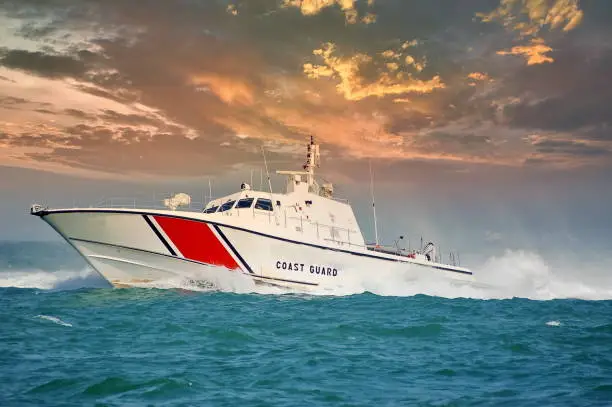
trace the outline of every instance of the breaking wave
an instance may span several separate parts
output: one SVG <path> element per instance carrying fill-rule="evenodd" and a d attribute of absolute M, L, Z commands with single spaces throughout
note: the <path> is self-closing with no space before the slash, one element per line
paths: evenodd
<path fill-rule="evenodd" d="M 612 299 L 612 285 L 582 280 L 582 274 L 575 275 L 569 270 L 555 270 L 538 254 L 521 251 L 507 251 L 503 256 L 489 258 L 482 266 L 473 268 L 476 277 L 474 283 L 446 279 L 439 273 L 405 273 L 397 270 L 347 271 L 355 276 L 349 284 L 322 287 L 306 293 L 314 295 L 343 296 L 359 294 L 368 292 L 379 296 L 412 296 L 420 294 L 449 298 L 506 299 L 515 297 L 544 300 L 571 298 L 591 300 L 603 300 Z M 303 293 L 297 290 L 270 285 L 257 284 L 249 277 L 240 273 L 229 272 L 225 268 L 209 267 L 190 279 L 172 278 L 151 283 L 141 283 L 136 287 L 163 289 L 181 289 L 201 292 L 218 291 L 244 294 L 249 293 L 278 295 Z M 0 271 L 0 287 L 34 288 L 48 290 L 64 290 L 109 287 L 108 283 L 93 270 L 88 268 L 74 271 L 62 270 L 53 272 L 40 270 Z"/>
<path fill-rule="evenodd" d="M 467 283 L 450 280 L 434 273 L 411 281 L 403 280 L 402 276 L 387 274 L 384 279 L 365 279 L 363 289 L 375 294 L 389 296 L 408 296 L 420 294 L 449 298 L 500 299 L 507 299 L 516 297 L 537 300 L 568 299 L 603 300 L 612 299 L 612 285 L 601 285 L 581 279 L 583 273 L 577 274 L 571 270 L 561 270 L 553 268 L 538 254 L 521 251 L 507 251 L 503 256 L 489 258 L 482 266 L 473 268 L 475 279 L 473 283 Z"/>

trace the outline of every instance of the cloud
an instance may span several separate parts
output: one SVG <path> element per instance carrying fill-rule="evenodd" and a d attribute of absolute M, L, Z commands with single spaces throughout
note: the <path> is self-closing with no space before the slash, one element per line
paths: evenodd
<path fill-rule="evenodd" d="M 310 16 L 318 14 L 327 8 L 335 7 L 339 7 L 344 14 L 346 23 L 349 24 L 354 24 L 360 21 L 367 24 L 375 22 L 376 18 L 374 14 L 370 12 L 368 12 L 360 18 L 357 6 L 357 0 L 283 0 L 281 7 L 287 8 L 292 7 L 299 8 L 301 13 L 306 16 Z M 367 0 L 367 6 L 370 7 L 374 5 L 374 0 Z"/>
<path fill-rule="evenodd" d="M 229 163 L 257 161 L 262 142 L 278 160 L 287 160 L 310 134 L 322 141 L 331 163 L 369 157 L 395 161 L 460 165 L 519 166 L 526 162 L 561 160 L 559 153 L 545 153 L 523 138 L 537 132 L 552 140 L 568 140 L 568 128 L 575 128 L 576 141 L 606 149 L 607 69 L 611 66 L 598 42 L 589 42 L 582 53 L 571 54 L 578 47 L 562 33 L 578 25 L 557 1 L 546 1 L 546 17 L 541 17 L 531 1 L 526 15 L 519 2 L 511 1 L 511 11 L 484 19 L 508 25 L 505 35 L 481 35 L 482 24 L 473 21 L 474 8 L 449 6 L 441 13 L 435 3 L 344 1 L 271 1 L 267 0 L 187 2 L 148 0 L 145 14 L 141 4 L 111 0 L 67 3 L 66 11 L 53 2 L 25 0 L 12 3 L 8 24 L 0 28 L 7 65 L 0 67 L 0 131 L 4 132 L 2 155 L 23 166 L 71 167 L 89 171 L 104 171 L 104 158 L 113 171 L 148 171 L 158 174 L 197 173 L 196 164 L 180 162 L 180 155 L 227 170 Z M 605 161 L 607 155 L 564 154 L 563 160 L 584 164 L 591 160 Z M 524 58 L 514 65 L 494 52 L 498 50 Z M 176 164 L 170 169 L 160 165 L 164 152 Z M 514 24 L 525 20 L 538 30 L 523 28 Z M 534 63 L 554 56 L 555 63 Z M 369 19 L 377 24 L 355 24 Z M 592 26 L 584 22 L 585 36 Z M 50 143 L 39 141 L 43 133 Z"/>
<path fill-rule="evenodd" d="M 588 157 L 605 155 L 606 156 L 612 154 L 611 150 L 607 148 L 589 144 L 582 141 L 551 139 L 538 140 L 533 145 L 539 153 L 550 154 L 554 154 L 575 156 L 584 156 Z"/>
<path fill-rule="evenodd" d="M 254 90 L 252 86 L 244 81 L 237 80 L 237 78 L 214 73 L 204 73 L 193 76 L 190 81 L 191 84 L 199 87 L 198 90 L 203 91 L 210 91 L 220 98 L 224 102 L 228 104 L 239 104 L 250 105 L 254 103 Z"/>
<path fill-rule="evenodd" d="M 513 76 L 508 78 L 509 87 L 499 91 L 520 96 L 510 105 L 505 108 L 504 114 L 508 123 L 514 127 L 542 130 L 549 132 L 578 132 L 592 128 L 601 128 L 612 123 L 609 112 L 609 107 L 612 102 L 612 79 L 608 73 L 612 64 L 612 52 L 608 50 L 596 51 L 589 48 L 583 48 L 557 52 L 556 64 L 542 64 L 530 68 L 524 67 L 515 72 Z M 589 61 L 585 63 L 576 63 L 576 61 Z"/>
<path fill-rule="evenodd" d="M 565 135 L 565 139 L 562 135 L 545 136 L 534 138 L 532 142 L 535 151 L 525 160 L 524 165 L 549 168 L 559 168 L 574 169 L 583 166 L 594 167 L 608 167 L 612 154 L 612 149 L 609 143 L 603 143 L 599 141 L 569 139 L 570 135 Z"/>
<path fill-rule="evenodd" d="M 528 65 L 532 65 L 555 62 L 553 58 L 546 55 L 554 49 L 547 45 L 543 36 L 546 31 L 554 31 L 559 29 L 563 32 L 567 32 L 576 28 L 582 21 L 584 13 L 579 7 L 579 0 L 501 0 L 498 8 L 489 13 L 476 13 L 476 16 L 486 23 L 497 22 L 501 24 L 510 32 L 517 33 L 519 42 L 529 39 L 527 43 L 512 47 L 509 51 L 503 50 L 498 51 L 497 55 L 521 55 L 525 57 Z"/>
<path fill-rule="evenodd" d="M 335 89 L 348 100 L 357 101 L 372 96 L 381 98 L 390 95 L 399 95 L 412 93 L 421 94 L 430 93 L 437 89 L 446 87 L 438 75 L 426 80 L 417 79 L 406 69 L 400 70 L 394 64 L 391 68 L 386 63 L 380 69 L 380 62 L 365 53 L 358 53 L 348 57 L 335 56 L 336 48 L 334 44 L 328 43 L 321 48 L 314 50 L 313 54 L 323 59 L 323 65 L 315 65 L 309 62 L 303 65 L 304 72 L 310 79 L 317 79 L 325 77 L 335 79 L 339 81 Z M 396 54 L 383 53 L 383 57 L 393 58 Z"/>
<path fill-rule="evenodd" d="M 491 82 L 492 80 L 486 73 L 478 72 L 472 72 L 467 75 L 468 83 L 469 86 L 475 86 L 479 82 Z"/>
<path fill-rule="evenodd" d="M 584 13 L 579 7 L 579 0 L 501 0 L 498 8 L 488 13 L 476 13 L 476 16 L 480 18 L 483 22 L 497 22 L 503 25 L 507 29 L 519 33 L 521 37 L 533 37 L 538 36 L 543 29 L 547 27 L 551 30 L 560 29 L 566 32 L 572 30 L 578 26 L 582 21 Z"/>
<path fill-rule="evenodd" d="M 49 77 L 77 77 L 81 76 L 86 72 L 85 62 L 70 56 L 58 55 L 52 55 L 41 52 L 33 52 L 22 50 L 5 50 L 1 53 L 0 65 L 13 69 L 19 69 L 35 73 Z"/>
<path fill-rule="evenodd" d="M 543 39 L 536 38 L 531 40 L 530 44 L 522 46 L 518 46 L 512 47 L 510 51 L 498 51 L 497 55 L 519 55 L 524 57 L 527 61 L 527 65 L 533 65 L 545 63 L 550 63 L 554 62 L 553 58 L 545 54 L 552 52 L 552 48 L 545 44 Z"/>

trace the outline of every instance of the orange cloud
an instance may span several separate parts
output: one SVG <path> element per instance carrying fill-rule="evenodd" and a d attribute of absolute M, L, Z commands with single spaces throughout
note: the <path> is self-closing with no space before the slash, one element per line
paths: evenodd
<path fill-rule="evenodd" d="M 467 75 L 467 79 L 469 80 L 468 85 L 471 86 L 476 86 L 477 81 L 478 82 L 489 82 L 493 81 L 486 73 L 476 72 L 472 72 Z"/>
<path fill-rule="evenodd" d="M 561 29 L 567 32 L 577 27 L 581 22 L 583 18 L 583 12 L 579 7 L 579 0 L 501 0 L 498 8 L 489 13 L 477 13 L 476 15 L 484 22 L 498 22 L 508 29 L 514 31 L 519 32 L 521 36 L 537 36 L 543 28 L 547 26 L 551 29 Z"/>
<path fill-rule="evenodd" d="M 307 16 L 319 14 L 323 9 L 336 6 L 340 7 L 345 16 L 345 19 L 348 24 L 354 24 L 360 21 L 366 24 L 374 23 L 376 20 L 376 16 L 370 12 L 366 13 L 360 20 L 358 11 L 356 7 L 356 0 L 283 0 L 282 7 L 286 8 L 291 7 L 299 8 L 302 14 Z M 368 5 L 369 7 L 373 6 L 375 0 L 368 0 Z"/>
<path fill-rule="evenodd" d="M 529 44 L 516 46 L 509 51 L 497 51 L 498 55 L 523 55 L 527 60 L 527 65 L 531 65 L 554 62 L 553 58 L 545 54 L 552 50 L 540 36 L 545 28 L 552 30 L 560 29 L 565 32 L 570 31 L 577 27 L 582 21 L 584 13 L 579 7 L 579 0 L 501 0 L 498 8 L 489 13 L 479 13 L 475 14 L 484 22 L 497 22 L 503 25 L 507 30 L 518 33 L 520 39 L 532 37 Z"/>
<path fill-rule="evenodd" d="M 519 46 L 515 46 L 509 51 L 498 51 L 497 55 L 520 55 L 526 58 L 527 62 L 527 65 L 531 65 L 554 62 L 554 59 L 545 54 L 553 50 L 552 48 L 545 44 L 543 40 L 538 38 L 536 38 L 531 41 L 529 45 Z"/>
<path fill-rule="evenodd" d="M 430 93 L 437 89 L 446 87 L 438 75 L 428 80 L 422 80 L 414 78 L 411 73 L 396 69 L 396 65 L 388 65 L 388 61 L 381 65 L 370 56 L 362 53 L 358 53 L 350 57 L 342 57 L 334 56 L 335 50 L 335 44 L 327 43 L 320 49 L 313 50 L 313 54 L 320 57 L 323 61 L 323 65 L 316 65 L 309 63 L 303 65 L 303 69 L 308 78 L 317 79 L 324 77 L 337 79 L 339 82 L 336 86 L 337 91 L 347 100 L 356 101 L 372 96 L 379 97 L 390 95 L 398 95 L 410 93 Z M 381 71 L 376 78 L 372 79 L 365 78 L 361 73 L 367 70 Z M 424 64 L 418 64 L 412 59 L 412 65 L 406 61 L 405 68 L 411 67 L 418 71 L 422 70 Z M 382 56 L 395 59 L 396 55 L 393 51 L 385 51 Z"/>
<path fill-rule="evenodd" d="M 488 75 L 484 73 L 478 72 L 475 72 L 468 74 L 468 78 L 471 79 L 478 81 L 483 81 L 489 79 Z"/>
<path fill-rule="evenodd" d="M 231 77 L 224 76 L 214 73 L 203 73 L 191 77 L 190 82 L 193 86 L 204 86 L 203 90 L 209 90 L 213 93 L 220 99 L 226 103 L 231 105 L 236 104 L 250 105 L 254 103 L 254 90 L 252 86 L 244 81 Z"/>

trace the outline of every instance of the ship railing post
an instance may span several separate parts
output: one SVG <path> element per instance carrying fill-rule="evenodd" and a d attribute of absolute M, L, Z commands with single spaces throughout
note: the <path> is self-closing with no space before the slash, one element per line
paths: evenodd
<path fill-rule="evenodd" d="M 320 239 L 319 232 L 319 222 L 317 221 L 316 223 L 316 227 L 317 239 Z"/>
<path fill-rule="evenodd" d="M 287 227 L 287 213 L 285 209 L 284 211 L 284 223 L 286 229 Z"/>

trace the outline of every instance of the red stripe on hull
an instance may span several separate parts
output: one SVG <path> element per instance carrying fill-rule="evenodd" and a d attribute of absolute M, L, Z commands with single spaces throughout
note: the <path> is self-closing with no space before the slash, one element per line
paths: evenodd
<path fill-rule="evenodd" d="M 174 245 L 178 248 L 185 258 L 205 263 L 219 266 L 223 266 L 229 269 L 236 269 L 240 267 L 218 239 L 211 229 L 209 225 L 205 223 L 186 219 L 158 216 L 153 217 Z"/>

